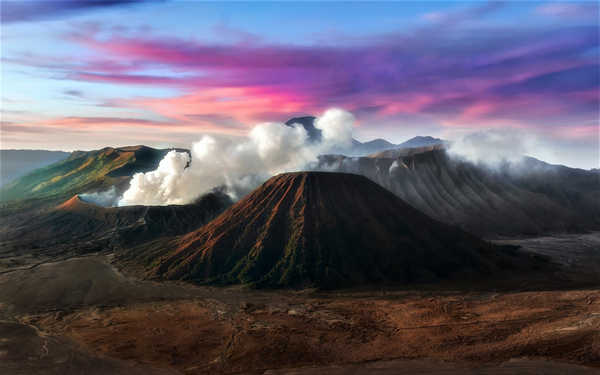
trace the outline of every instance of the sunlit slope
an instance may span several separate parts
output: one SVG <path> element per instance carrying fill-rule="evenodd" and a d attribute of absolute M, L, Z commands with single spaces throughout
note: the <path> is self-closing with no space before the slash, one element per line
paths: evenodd
<path fill-rule="evenodd" d="M 0 200 L 5 201 L 35 198 L 53 198 L 66 197 L 92 190 L 101 190 L 111 186 L 126 183 L 129 177 L 136 172 L 143 172 L 155 169 L 162 158 L 169 150 L 161 150 L 143 146 L 130 146 L 132 147 L 113 148 L 109 147 L 98 150 L 86 152 L 78 151 L 73 153 L 67 159 L 36 170 L 12 182 L 0 190 Z"/>

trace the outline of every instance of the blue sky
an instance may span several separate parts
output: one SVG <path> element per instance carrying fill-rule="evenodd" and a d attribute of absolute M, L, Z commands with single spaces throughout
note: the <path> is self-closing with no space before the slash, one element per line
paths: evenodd
<path fill-rule="evenodd" d="M 501 129 L 521 132 L 537 144 L 530 153 L 550 161 L 588 168 L 598 166 L 598 5 L 594 2 L 246 2 L 126 1 L 91 2 L 87 1 L 2 1 L 2 148 L 91 149 L 107 145 L 146 144 L 157 146 L 185 146 L 206 132 L 240 136 L 258 121 L 282 121 L 297 114 L 318 114 L 333 106 L 352 111 L 360 122 L 355 135 L 362 140 L 379 137 L 399 142 L 416 135 L 433 135 L 452 139 L 469 132 Z"/>

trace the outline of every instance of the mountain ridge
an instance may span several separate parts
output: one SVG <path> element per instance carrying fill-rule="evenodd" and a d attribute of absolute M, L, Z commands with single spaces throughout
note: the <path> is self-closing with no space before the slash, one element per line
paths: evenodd
<path fill-rule="evenodd" d="M 124 188 L 133 174 L 139 172 L 145 172 L 156 169 L 160 161 L 171 149 L 155 149 L 147 146 L 137 145 L 139 146 L 113 147 L 106 147 L 98 150 L 86 151 L 74 151 L 65 159 L 36 170 L 0 188 L 0 201 L 10 201 L 26 199 L 48 199 L 56 201 L 60 201 L 77 194 L 93 191 L 105 190 L 114 185 L 120 189 Z M 190 152 L 183 149 L 174 149 L 183 152 Z"/>
<path fill-rule="evenodd" d="M 353 138 L 351 147 L 347 149 L 335 149 L 334 153 L 348 154 L 350 156 L 364 156 L 372 153 L 381 152 L 386 150 L 411 147 L 409 148 L 447 144 L 447 141 L 429 136 L 416 136 L 408 140 L 399 144 L 394 144 L 383 138 L 378 138 L 363 142 Z M 301 116 L 299 117 L 294 117 L 286 121 L 284 125 L 291 126 L 295 124 L 300 124 L 307 132 L 310 142 L 318 142 L 321 138 L 321 130 L 315 127 L 314 123 L 316 116 Z"/>
<path fill-rule="evenodd" d="M 533 235 L 547 233 L 577 232 L 600 229 L 600 179 L 597 173 L 561 166 L 555 166 L 542 162 L 534 162 L 532 158 L 522 165 L 505 164 L 504 168 L 489 168 L 468 161 L 450 157 L 442 146 L 434 149 L 422 148 L 384 152 L 366 157 L 353 158 L 341 155 L 321 155 L 317 169 L 360 174 L 384 187 L 429 216 L 450 224 L 457 225 L 470 232 L 485 236 L 520 235 Z"/>

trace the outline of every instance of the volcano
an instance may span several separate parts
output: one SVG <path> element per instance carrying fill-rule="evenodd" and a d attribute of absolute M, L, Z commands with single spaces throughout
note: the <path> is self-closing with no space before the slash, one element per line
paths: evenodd
<path fill-rule="evenodd" d="M 186 205 L 103 207 L 83 200 L 80 196 L 75 196 L 57 207 L 51 214 L 50 222 L 64 224 L 68 235 L 73 236 L 80 236 L 86 239 L 97 239 L 103 234 L 110 238 L 113 242 L 117 239 L 125 245 L 129 245 L 146 241 L 157 237 L 178 235 L 194 230 L 213 219 L 232 203 L 230 198 L 222 192 L 211 192 L 202 196 L 192 203 Z M 53 228 L 53 233 L 61 232 L 62 228 Z"/>
<path fill-rule="evenodd" d="M 185 205 L 106 207 L 87 202 L 77 195 L 52 209 L 40 212 L 33 218 L 29 215 L 13 221 L 3 229 L 0 244 L 7 252 L 32 248 L 43 254 L 46 248 L 58 253 L 70 252 L 77 254 L 118 249 L 136 245 L 164 236 L 168 237 L 187 233 L 202 226 L 217 216 L 232 204 L 230 198 L 221 192 L 210 192 L 198 198 L 195 202 Z"/>
<path fill-rule="evenodd" d="M 169 279 L 186 280 L 199 283 L 239 283 L 262 287 L 307 287 L 336 288 L 364 284 L 386 282 L 409 283 L 459 277 L 475 277 L 527 263 L 518 252 L 493 245 L 461 230 L 432 219 L 365 177 L 352 174 L 320 172 L 299 172 L 275 176 L 206 225 L 188 234 L 166 241 L 154 241 L 146 251 L 161 255 L 149 262 L 151 276 Z"/>

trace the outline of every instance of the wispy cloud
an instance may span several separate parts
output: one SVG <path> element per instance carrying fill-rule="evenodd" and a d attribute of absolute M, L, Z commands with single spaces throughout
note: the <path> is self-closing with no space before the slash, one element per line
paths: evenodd
<path fill-rule="evenodd" d="M 590 18 L 598 18 L 599 6 L 596 1 L 590 1 L 588 2 L 565 2 L 561 3 L 557 2 L 541 5 L 535 9 L 538 14 L 556 17 L 581 18 L 581 17 Z"/>
<path fill-rule="evenodd" d="M 208 44 L 186 39 L 144 36 L 130 37 L 120 35 L 98 38 L 95 33 L 70 35 L 74 40 L 105 59 L 89 61 L 63 73 L 65 79 L 128 85 L 148 85 L 177 87 L 185 91 L 184 95 L 167 99 L 141 99 L 130 102 L 152 109 L 165 116 L 189 121 L 191 115 L 226 113 L 243 123 L 260 119 L 261 114 L 317 111 L 334 104 L 352 110 L 368 108 L 371 115 L 390 115 L 406 113 L 424 113 L 441 117 L 449 124 L 452 119 L 476 121 L 488 118 L 534 120 L 527 112 L 515 115 L 510 111 L 535 103 L 535 112 L 560 110 L 559 116 L 567 116 L 572 112 L 594 114 L 590 101 L 583 98 L 588 92 L 598 89 L 598 61 L 585 53 L 599 46 L 597 28 L 593 26 L 548 29 L 501 30 L 484 28 L 475 32 L 479 38 L 465 40 L 452 33 L 425 37 L 420 34 L 393 34 L 363 43 L 341 46 L 300 46 L 267 44 L 253 41 L 231 44 Z M 156 75 L 139 73 L 156 68 L 183 74 Z"/>
<path fill-rule="evenodd" d="M 61 17 L 88 10 L 102 8 L 137 4 L 147 2 L 158 1 L 156 0 L 23 0 L 4 0 L 0 2 L 1 11 L 0 14 L 0 19 L 2 23 L 24 22 L 51 19 Z"/>
<path fill-rule="evenodd" d="M 164 126 L 175 125 L 175 123 L 171 121 L 160 121 L 144 119 L 130 118 L 126 117 L 122 118 L 116 117 L 84 117 L 71 116 L 67 117 L 59 118 L 50 121 L 46 121 L 47 124 L 51 126 L 79 127 L 88 126 L 126 126 L 131 125 L 154 126 Z"/>
<path fill-rule="evenodd" d="M 501 1 L 487 1 L 479 5 L 466 7 L 459 10 L 439 11 L 427 13 L 423 15 L 423 19 L 444 27 L 455 26 L 458 24 L 474 20 L 477 20 L 486 15 L 494 12 L 503 7 L 505 2 Z"/>
<path fill-rule="evenodd" d="M 133 127 L 146 127 L 150 128 L 157 127 L 161 128 L 176 127 L 182 124 L 172 121 L 162 121 L 124 117 L 91 117 L 70 116 L 66 117 L 62 117 L 32 121 L 22 122 L 3 121 L 2 125 L 2 130 L 6 132 L 36 132 L 45 129 L 44 133 L 60 129 L 64 129 L 72 131 L 83 131 L 96 128 L 108 129 L 112 128 Z"/>

